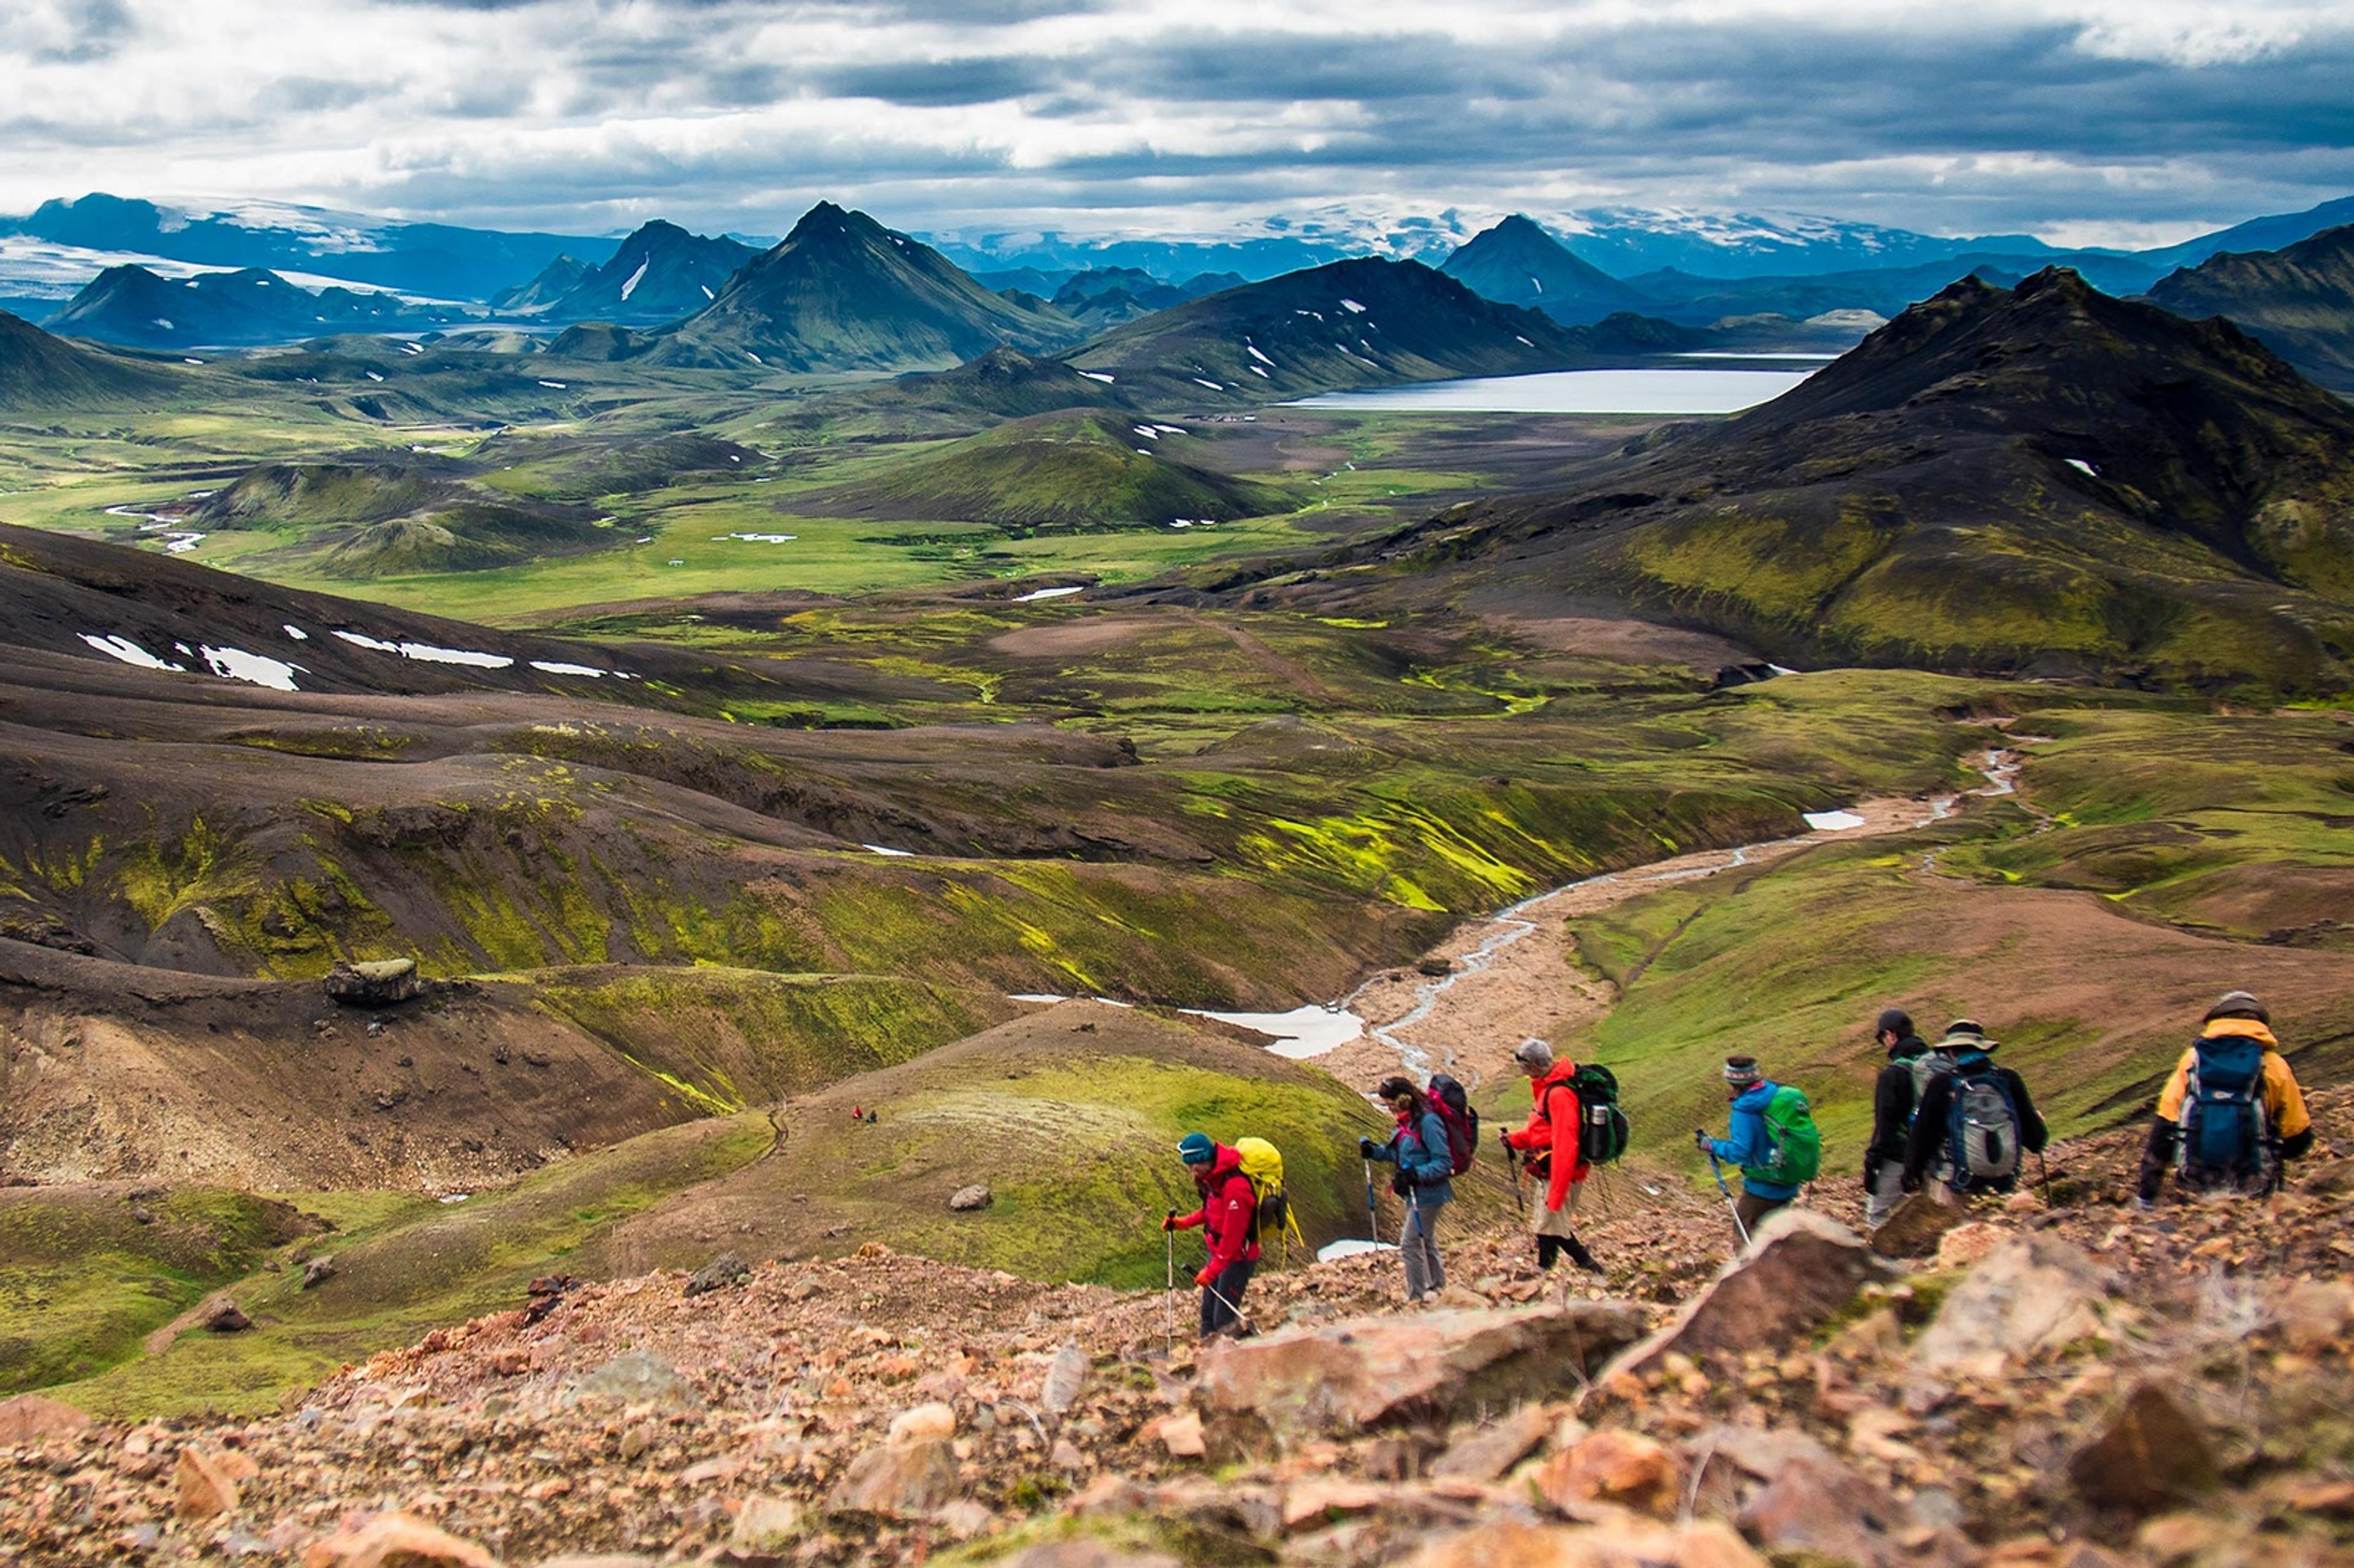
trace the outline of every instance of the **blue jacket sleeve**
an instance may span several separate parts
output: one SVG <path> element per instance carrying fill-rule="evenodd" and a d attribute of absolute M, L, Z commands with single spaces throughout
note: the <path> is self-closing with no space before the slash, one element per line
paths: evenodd
<path fill-rule="evenodd" d="M 1763 1118 L 1757 1114 L 1735 1109 L 1729 1114 L 1727 1139 L 1712 1140 L 1711 1150 L 1724 1163 L 1744 1166 L 1762 1166 L 1770 1162 L 1765 1137 Z"/>

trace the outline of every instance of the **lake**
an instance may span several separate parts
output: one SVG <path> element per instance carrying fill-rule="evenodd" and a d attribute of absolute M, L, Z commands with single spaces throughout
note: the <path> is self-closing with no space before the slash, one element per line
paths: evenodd
<path fill-rule="evenodd" d="M 1365 391 L 1328 393 L 1303 399 L 1289 406 L 1367 411 L 1426 411 L 1676 415 L 1732 413 L 1771 400 L 1802 383 L 1811 371 L 1702 368 L 1641 368 L 1584 370 L 1432 382 Z"/>

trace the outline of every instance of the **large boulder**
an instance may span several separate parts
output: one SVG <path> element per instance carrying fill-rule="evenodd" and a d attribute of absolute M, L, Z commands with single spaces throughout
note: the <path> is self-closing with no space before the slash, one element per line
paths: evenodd
<path fill-rule="evenodd" d="M 72 1438 L 91 1426 L 92 1419 L 79 1408 L 38 1394 L 25 1393 L 0 1402 L 0 1447 L 37 1446 L 51 1438 Z"/>
<path fill-rule="evenodd" d="M 379 1008 L 396 1005 L 426 994 L 431 985 L 419 971 L 415 959 L 405 958 L 353 963 L 338 960 L 322 982 L 326 995 L 335 1002 L 348 1006 Z"/>
<path fill-rule="evenodd" d="M 347 1525 L 310 1547 L 302 1558 L 304 1568 L 498 1568 L 497 1561 L 488 1551 L 405 1512 L 384 1512 Z"/>
<path fill-rule="evenodd" d="M 1850 1563 L 1856 1568 L 1925 1568 L 1967 1561 L 1967 1553 L 1952 1536 L 1925 1531 L 1910 1510 L 1883 1488 L 1834 1459 L 1797 1457 L 1782 1463 L 1773 1479 L 1744 1506 L 1739 1520 L 1744 1531 L 1780 1557 Z"/>
<path fill-rule="evenodd" d="M 1319 1328 L 1296 1328 L 1204 1349 L 1194 1397 L 1216 1453 L 1246 1451 L 1319 1436 L 1413 1423 L 1445 1424 L 1457 1416 L 1564 1393 L 1591 1376 L 1606 1358 L 1636 1340 L 1644 1326 L 1639 1308 L 1618 1302 L 1575 1301 L 1563 1306 L 1506 1310 L 1463 1310 L 1359 1319 Z"/>
<path fill-rule="evenodd" d="M 1723 1522 L 1706 1521 L 1681 1528 L 1635 1521 L 1600 1526 L 1542 1526 L 1509 1521 L 1483 1525 L 1432 1542 L 1412 1559 L 1406 1568 L 1767 1568 L 1765 1561 Z"/>
<path fill-rule="evenodd" d="M 831 1512 L 909 1520 L 932 1514 L 961 1495 L 962 1488 L 950 1443 L 934 1436 L 871 1447 L 853 1460 L 827 1501 Z"/>
<path fill-rule="evenodd" d="M 2094 1503 L 2145 1515 L 2191 1503 L 2221 1484 L 2217 1462 L 2204 1427 L 2161 1383 L 2147 1380 L 2136 1387 L 2118 1414 L 2099 1435 L 2071 1456 L 2067 1471 L 2079 1494 Z"/>
<path fill-rule="evenodd" d="M 1748 1254 L 1734 1261 L 1669 1324 L 1628 1351 L 1610 1371 L 1641 1374 L 1656 1368 L 1670 1354 L 1679 1352 L 1695 1361 L 1735 1359 L 1755 1349 L 1780 1350 L 1797 1342 L 1850 1302 L 1862 1284 L 1890 1269 L 1859 1235 L 1830 1218 L 1811 1210 L 1793 1207 L 1776 1212 L 1759 1227 Z"/>
<path fill-rule="evenodd" d="M 1910 1360 L 1916 1372 L 1930 1375 L 1994 1376 L 2009 1361 L 2085 1337 L 2102 1329 L 2099 1304 L 2119 1288 L 2116 1277 L 2076 1247 L 2045 1233 L 2025 1233 L 2004 1243 L 1968 1273 L 1946 1298 L 1933 1321 L 1914 1343 Z"/>

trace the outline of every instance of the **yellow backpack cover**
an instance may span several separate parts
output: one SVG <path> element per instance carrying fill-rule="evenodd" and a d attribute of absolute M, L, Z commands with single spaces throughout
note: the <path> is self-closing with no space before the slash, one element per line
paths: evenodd
<path fill-rule="evenodd" d="M 1240 1169 L 1252 1184 L 1257 1202 L 1255 1236 L 1263 1247 L 1271 1241 L 1299 1240 L 1304 1247 L 1304 1239 L 1291 1213 L 1285 1193 L 1282 1155 L 1270 1141 L 1258 1137 L 1238 1138 L 1234 1145 L 1240 1156 Z"/>

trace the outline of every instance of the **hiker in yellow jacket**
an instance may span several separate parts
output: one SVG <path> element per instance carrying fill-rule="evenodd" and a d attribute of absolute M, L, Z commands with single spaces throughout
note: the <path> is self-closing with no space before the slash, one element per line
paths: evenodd
<path fill-rule="evenodd" d="M 2268 1014 L 2253 995 L 2234 990 L 2207 1012 L 2200 1035 L 2185 1053 L 2162 1090 L 2141 1166 L 2136 1205 L 2147 1210 L 2156 1202 L 2168 1164 L 2177 1165 L 2179 1184 L 2190 1192 L 2232 1190 L 2260 1195 L 2278 1186 L 2282 1161 L 2303 1157 L 2313 1142 L 2312 1124 L 2298 1084 L 2269 1027 Z"/>

